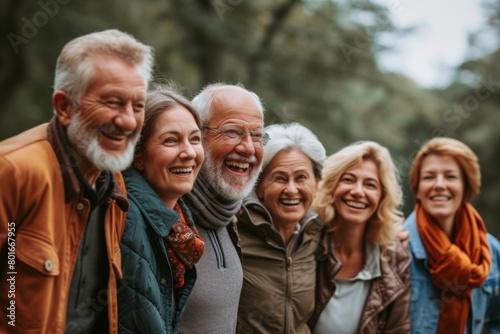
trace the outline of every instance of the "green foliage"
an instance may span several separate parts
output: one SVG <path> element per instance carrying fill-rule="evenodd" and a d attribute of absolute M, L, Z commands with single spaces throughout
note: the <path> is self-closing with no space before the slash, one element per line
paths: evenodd
<path fill-rule="evenodd" d="M 483 176 L 482 192 L 475 201 L 490 230 L 500 237 L 500 229 L 494 223 L 500 209 L 496 203 L 500 193 L 496 173 L 500 164 L 500 132 L 495 128 L 500 122 L 498 110 L 500 102 L 500 51 L 465 62 L 457 71 L 456 81 L 446 89 L 430 91 L 422 89 L 409 79 L 397 74 L 381 72 L 377 64 L 377 56 L 386 48 L 380 41 L 385 34 L 403 35 L 409 32 L 396 30 L 391 21 L 391 8 L 384 8 L 374 1 L 282 0 L 170 0 L 78 1 L 47 0 L 28 2 L 12 0 L 2 2 L 0 26 L 4 36 L 16 36 L 20 38 L 4 38 L 0 45 L 2 68 L 0 72 L 0 140 L 50 119 L 53 73 L 57 56 L 65 43 L 76 36 L 98 30 L 116 28 L 126 31 L 156 49 L 156 78 L 174 80 L 187 89 L 187 95 L 191 96 L 207 83 L 217 81 L 243 84 L 261 97 L 266 108 L 266 124 L 300 122 L 313 130 L 323 142 L 329 154 L 357 140 L 375 140 L 388 147 L 401 171 L 405 194 L 405 214 L 411 211 L 414 202 L 407 185 L 407 177 L 412 158 L 422 143 L 436 135 L 455 137 L 469 144 L 479 155 Z M 499 6 L 491 1 L 491 26 L 485 28 L 498 31 Z M 28 30 L 29 23 L 33 25 L 35 32 Z"/>

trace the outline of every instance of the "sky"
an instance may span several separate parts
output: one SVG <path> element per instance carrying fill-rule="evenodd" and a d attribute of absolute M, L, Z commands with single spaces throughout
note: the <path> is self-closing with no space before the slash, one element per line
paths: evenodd
<path fill-rule="evenodd" d="M 451 82 L 454 67 L 466 59 L 468 33 L 477 29 L 484 24 L 484 16 L 478 0 L 381 0 L 379 2 L 384 4 L 388 7 L 391 18 L 397 27 L 403 28 L 416 25 L 418 29 L 410 35 L 395 39 L 384 39 L 383 42 L 395 48 L 394 52 L 385 52 L 378 60 L 381 67 L 386 70 L 405 74 L 424 87 L 443 87 Z"/>

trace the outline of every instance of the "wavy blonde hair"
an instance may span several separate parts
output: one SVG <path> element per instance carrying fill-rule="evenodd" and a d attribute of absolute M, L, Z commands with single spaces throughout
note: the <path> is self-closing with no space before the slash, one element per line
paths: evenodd
<path fill-rule="evenodd" d="M 409 180 L 412 192 L 415 198 L 418 191 L 422 163 L 425 158 L 430 155 L 449 156 L 453 158 L 458 164 L 464 176 L 464 189 L 463 202 L 469 202 L 479 191 L 481 183 L 481 178 L 480 169 L 477 156 L 467 145 L 455 139 L 442 137 L 436 137 L 424 143 L 422 147 L 414 158 L 410 171 Z"/>
<path fill-rule="evenodd" d="M 325 160 L 320 184 L 313 206 L 319 217 L 331 230 L 336 230 L 337 224 L 333 202 L 333 194 L 343 174 L 348 170 L 367 160 L 373 161 L 377 165 L 382 191 L 382 196 L 376 211 L 367 224 L 365 236 L 366 240 L 390 250 L 396 250 L 394 223 L 401 219 L 402 213 L 399 209 L 402 205 L 403 199 L 399 174 L 387 149 L 379 144 L 371 141 L 360 141 L 352 144 L 332 155 Z"/>

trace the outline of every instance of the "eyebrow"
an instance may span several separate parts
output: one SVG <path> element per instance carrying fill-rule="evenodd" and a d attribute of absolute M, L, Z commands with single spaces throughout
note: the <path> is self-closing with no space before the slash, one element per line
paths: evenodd
<path fill-rule="evenodd" d="M 381 184 L 378 178 L 374 178 L 371 177 L 367 178 L 366 177 L 365 181 L 373 181 L 379 184 Z M 346 176 L 344 175 L 348 175 L 356 179 L 358 179 L 358 177 L 354 175 L 355 174 L 349 172 L 345 172 L 341 177 Z"/>
<path fill-rule="evenodd" d="M 170 134 L 174 134 L 179 135 L 182 133 L 177 130 L 168 130 L 163 132 L 157 137 L 165 136 L 163 135 Z M 189 134 L 191 135 L 197 133 L 201 133 L 201 130 L 197 128 L 198 129 L 193 129 Z"/>

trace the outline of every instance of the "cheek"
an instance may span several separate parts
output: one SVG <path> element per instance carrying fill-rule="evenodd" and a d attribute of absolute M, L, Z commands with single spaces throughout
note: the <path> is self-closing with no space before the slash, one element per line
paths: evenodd
<path fill-rule="evenodd" d="M 136 113 L 135 114 L 135 119 L 137 123 L 137 131 L 140 131 L 142 128 L 144 121 L 144 112 L 138 112 Z"/>

